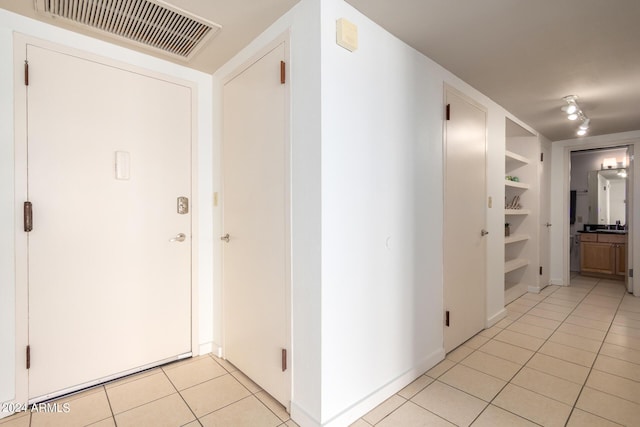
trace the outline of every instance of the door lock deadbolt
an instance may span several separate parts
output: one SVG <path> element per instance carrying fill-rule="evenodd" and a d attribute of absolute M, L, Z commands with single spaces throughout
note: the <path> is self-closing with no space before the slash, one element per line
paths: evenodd
<path fill-rule="evenodd" d="M 177 198 L 177 213 L 180 214 L 188 214 L 189 212 L 189 199 L 186 197 L 182 196 Z"/>

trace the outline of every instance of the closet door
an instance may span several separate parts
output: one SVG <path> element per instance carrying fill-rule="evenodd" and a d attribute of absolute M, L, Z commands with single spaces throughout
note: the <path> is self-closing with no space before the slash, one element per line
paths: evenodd
<path fill-rule="evenodd" d="M 289 196 L 288 157 L 286 84 L 281 79 L 281 65 L 287 56 L 284 42 L 251 63 L 224 85 L 223 166 L 224 195 L 223 200 L 224 235 L 222 239 L 223 251 L 223 305 L 224 357 L 286 407 L 291 399 L 291 371 L 288 367 L 289 355 L 290 308 L 289 213 Z"/>
<path fill-rule="evenodd" d="M 487 140 L 486 110 L 450 87 L 445 87 L 446 110 L 444 151 L 445 155 L 444 186 L 444 308 L 445 312 L 444 345 L 445 351 L 449 352 L 481 330 L 485 325 L 486 275 L 486 152 Z"/>

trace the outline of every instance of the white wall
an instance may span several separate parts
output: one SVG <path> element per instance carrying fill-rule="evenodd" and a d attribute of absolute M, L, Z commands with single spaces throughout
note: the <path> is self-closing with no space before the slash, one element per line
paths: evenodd
<path fill-rule="evenodd" d="M 614 180 L 610 180 L 609 204 L 610 206 L 610 220 L 609 224 L 616 224 L 616 221 L 620 221 L 621 224 L 625 224 L 625 199 L 626 184 L 625 180 L 619 179 Z"/>
<path fill-rule="evenodd" d="M 204 351 L 210 349 L 213 341 L 212 320 L 212 282 L 213 272 L 211 261 L 213 255 L 212 210 L 211 205 L 212 183 L 212 132 L 211 125 L 212 103 L 212 77 L 196 71 L 44 24 L 0 9 L 0 92 L 4 94 L 0 99 L 0 204 L 3 208 L 0 212 L 0 326 L 0 402 L 15 399 L 26 402 L 26 396 L 16 395 L 16 388 L 15 334 L 16 325 L 15 300 L 15 280 L 14 213 L 17 209 L 14 205 L 13 122 L 13 48 L 12 32 L 17 32 L 63 45 L 72 47 L 178 78 L 195 82 L 198 87 L 197 95 L 198 111 L 197 123 L 198 177 L 197 190 L 200 203 L 197 209 L 199 234 L 197 238 L 198 254 L 197 290 L 199 294 L 198 320 L 200 348 Z"/>
<path fill-rule="evenodd" d="M 558 285 L 569 285 L 569 242 L 570 228 L 569 223 L 570 155 L 571 151 L 620 146 L 625 145 L 633 146 L 636 153 L 640 153 L 640 130 L 628 132 L 558 141 L 552 143 L 552 168 L 551 173 L 553 185 L 551 191 L 551 222 L 562 226 L 553 228 L 551 232 L 551 283 Z M 635 160 L 633 170 L 633 217 L 627 219 L 633 239 L 632 255 L 634 262 L 627 267 L 632 269 L 634 265 L 640 265 L 638 261 L 640 254 L 640 226 L 633 226 L 640 223 L 640 162 Z M 635 286 L 634 294 L 640 297 L 640 286 Z"/>
<path fill-rule="evenodd" d="M 504 259 L 503 224 L 505 116 L 528 128 L 500 107 L 426 57 L 402 43 L 341 0 L 303 0 L 214 75 L 214 129 L 221 123 L 221 84 L 228 75 L 288 29 L 291 37 L 291 93 L 293 300 L 293 377 L 292 418 L 302 425 L 347 425 L 405 385 L 444 356 L 442 346 L 442 217 L 443 213 L 442 144 L 444 83 L 450 84 L 488 108 L 488 194 L 494 199 L 494 207 L 488 210 L 488 255 L 487 325 L 497 322 L 503 314 Z M 359 26 L 360 48 L 352 54 L 335 44 L 335 20 L 343 16 Z M 216 316 L 215 336 L 221 336 L 221 323 Z M 220 134 L 216 133 L 215 150 L 219 150 Z M 216 171 L 214 190 L 221 184 Z M 220 213 L 215 211 L 216 225 L 220 223 Z M 222 287 L 217 277 L 216 289 Z"/>
<path fill-rule="evenodd" d="M 322 425 L 339 425 L 386 397 L 442 356 L 442 297 L 443 133 L 443 85 L 447 82 L 488 108 L 488 193 L 494 200 L 493 208 L 488 210 L 488 229 L 492 232 L 488 244 L 489 265 L 488 274 L 487 324 L 498 321 L 503 312 L 504 261 L 503 224 L 505 110 L 426 57 L 401 42 L 341 0 L 321 2 L 322 42 L 322 402 Z M 351 53 L 335 44 L 335 21 L 343 17 L 358 25 L 359 49 Z"/>
<path fill-rule="evenodd" d="M 322 422 L 341 425 L 341 417 L 351 406 L 363 403 L 370 393 L 380 390 L 409 373 L 408 382 L 443 357 L 442 328 L 442 115 L 443 81 L 429 78 L 426 70 L 429 65 L 425 58 L 340 1 L 322 1 L 322 305 Z M 335 44 L 336 18 L 345 17 L 358 25 L 359 49 L 352 53 Z"/>

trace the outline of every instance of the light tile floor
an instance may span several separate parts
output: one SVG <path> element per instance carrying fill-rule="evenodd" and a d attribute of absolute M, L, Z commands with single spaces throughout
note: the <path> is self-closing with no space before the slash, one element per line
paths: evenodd
<path fill-rule="evenodd" d="M 0 427 L 66 427 L 81 426 L 104 427 L 178 427 L 221 426 L 236 427 L 297 427 L 286 412 L 285 408 L 229 363 L 212 355 L 205 355 L 160 367 L 103 385 L 51 402 L 50 409 L 55 402 L 60 412 L 22 412 L 0 421 Z M 69 411 L 63 412 L 67 402 Z"/>
<path fill-rule="evenodd" d="M 569 287 L 548 286 L 539 294 L 526 294 L 507 306 L 507 317 L 491 328 L 484 330 L 447 355 L 445 360 L 356 422 L 351 427 L 481 426 L 501 427 L 524 426 L 640 426 L 640 299 L 627 294 L 622 282 L 575 276 Z"/>
<path fill-rule="evenodd" d="M 627 294 L 621 283 L 577 276 L 569 287 L 548 286 L 539 294 L 526 294 L 508 306 L 506 318 L 491 328 L 481 332 L 447 355 L 446 359 L 357 421 L 351 427 L 484 426 L 640 426 L 640 299 Z M 230 364 L 211 355 L 206 355 L 158 368 L 101 386 L 60 400 L 58 405 L 69 402 L 70 413 L 21 413 L 0 421 L 0 427 L 77 426 L 167 426 L 296 427 L 282 406 Z"/>

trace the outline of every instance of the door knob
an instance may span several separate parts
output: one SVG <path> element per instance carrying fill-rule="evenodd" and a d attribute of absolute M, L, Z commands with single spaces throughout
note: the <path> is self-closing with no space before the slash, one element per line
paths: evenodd
<path fill-rule="evenodd" d="M 228 243 L 230 241 L 230 237 L 229 233 L 224 234 L 226 235 L 220 237 L 220 240 L 224 241 Z"/>
<path fill-rule="evenodd" d="M 552 224 L 548 222 L 544 225 L 546 225 L 546 227 L 551 227 L 552 225 Z"/>
<path fill-rule="evenodd" d="M 186 237 L 187 236 L 183 233 L 180 233 L 173 238 L 168 241 L 172 242 L 181 242 L 185 241 Z"/>
<path fill-rule="evenodd" d="M 481 236 L 485 236 L 489 234 L 489 232 L 487 230 L 483 229 L 481 231 Z"/>

